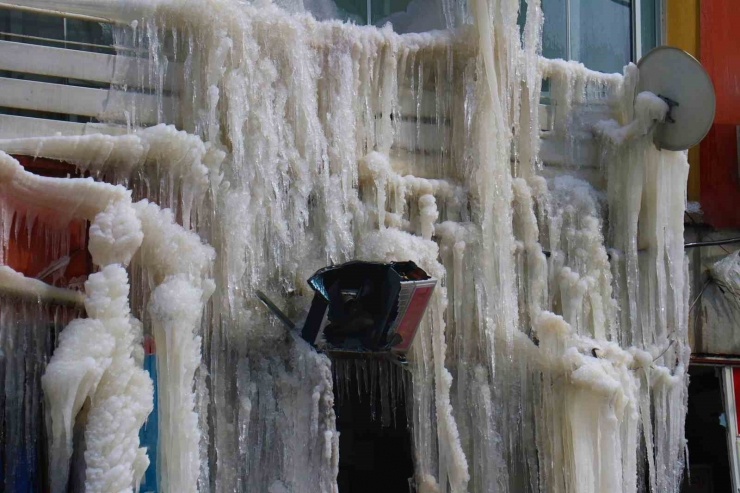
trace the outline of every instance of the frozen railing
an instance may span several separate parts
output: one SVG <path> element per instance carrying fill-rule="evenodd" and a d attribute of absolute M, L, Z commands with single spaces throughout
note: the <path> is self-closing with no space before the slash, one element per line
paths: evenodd
<path fill-rule="evenodd" d="M 0 71 L 15 74 L 28 74 L 54 81 L 27 80 L 5 76 L 0 77 L 0 107 L 29 112 L 40 112 L 34 117 L 0 114 L 0 138 L 29 137 L 58 134 L 75 135 L 94 133 L 117 134 L 126 132 L 126 123 L 147 126 L 163 122 L 181 127 L 177 117 L 167 109 L 174 107 L 177 94 L 167 94 L 161 103 L 164 112 L 158 114 L 158 102 L 151 68 L 148 61 L 137 56 L 117 56 L 112 45 L 109 54 L 69 48 L 79 43 L 0 32 L 4 39 L 0 40 Z M 581 168 L 596 168 L 597 154 L 591 142 L 575 146 L 556 132 L 557 120 L 566 117 L 558 112 L 562 102 L 553 96 L 539 106 L 539 119 L 542 138 L 540 157 L 545 164 L 556 168 L 569 167 L 576 161 Z M 118 9 L 105 9 L 108 3 L 79 1 L 65 2 L 63 11 L 59 10 L 59 4 L 42 0 L 12 0 L 0 3 L 0 8 L 111 25 L 128 24 L 137 11 L 136 6 L 123 13 Z M 411 100 L 405 105 L 401 94 L 402 112 L 409 117 L 399 124 L 400 135 L 417 133 L 416 117 L 422 116 L 421 134 L 434 135 L 437 131 L 433 104 L 419 113 Z M 102 120 L 114 124 L 78 123 L 43 117 L 44 112 Z M 180 76 L 181 66 L 171 62 L 167 71 L 168 80 L 163 82 L 165 87 L 173 87 L 170 79 Z M 433 145 L 435 139 L 422 137 L 410 151 L 425 152 L 425 142 Z M 592 108 L 583 114 L 600 118 L 604 113 L 603 108 Z M 99 87 L 85 87 L 73 81 L 94 83 Z M 434 103 L 434 94 L 429 94 L 425 100 Z M 137 107 L 137 115 L 131 115 L 129 109 Z M 44 46 L 38 43 L 55 44 L 60 46 Z"/>

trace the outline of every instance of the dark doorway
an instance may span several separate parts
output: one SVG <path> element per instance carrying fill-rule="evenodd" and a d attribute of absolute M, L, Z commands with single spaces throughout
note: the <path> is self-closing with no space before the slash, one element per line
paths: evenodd
<path fill-rule="evenodd" d="M 686 435 L 688 442 L 690 464 L 682 489 L 682 493 L 716 493 L 732 491 L 727 442 L 727 418 L 725 414 L 720 367 L 706 366 L 691 366 L 689 370 L 690 378 Z"/>
<path fill-rule="evenodd" d="M 337 429 L 340 433 L 339 448 L 339 465 L 338 484 L 340 493 L 410 493 L 409 480 L 413 475 L 411 433 L 408 425 L 404 393 L 405 370 L 401 370 L 386 362 L 363 362 L 359 364 L 333 361 L 335 380 L 334 390 Z M 341 375 L 341 381 L 337 381 L 337 374 Z M 376 365 L 384 365 L 382 370 Z M 388 420 L 388 412 L 393 413 Z"/>

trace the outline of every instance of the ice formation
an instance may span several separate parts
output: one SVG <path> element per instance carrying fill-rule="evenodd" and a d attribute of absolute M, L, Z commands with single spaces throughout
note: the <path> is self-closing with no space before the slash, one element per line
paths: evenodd
<path fill-rule="evenodd" d="M 120 265 L 111 264 L 99 272 L 91 275 L 85 285 L 87 318 L 73 320 L 61 334 L 59 344 L 45 372 L 42 383 L 49 410 L 48 416 L 53 433 L 50 442 L 50 465 L 52 491 L 66 491 L 69 463 L 72 453 L 72 428 L 78 412 L 89 398 L 90 404 L 85 431 L 85 460 L 86 466 L 85 491 L 96 492 L 127 491 L 135 487 L 149 462 L 145 449 L 138 447 L 138 431 L 153 408 L 152 399 L 153 391 L 151 379 L 133 360 L 134 345 L 141 342 L 129 316 L 127 274 Z"/>
<path fill-rule="evenodd" d="M 711 266 L 711 277 L 716 280 L 726 289 L 735 296 L 740 296 L 740 253 L 735 252 L 724 257 Z"/>
<path fill-rule="evenodd" d="M 0 375 L 3 393 L 0 409 L 4 417 L 0 441 L 4 459 L 1 483 L 5 491 L 34 490 L 41 489 L 44 466 L 39 459 L 46 450 L 43 429 L 41 378 L 44 371 L 44 361 L 50 356 L 60 332 L 69 321 L 79 315 L 82 298 L 80 293 L 50 287 L 42 282 L 27 278 L 3 265 L 0 269 L 0 277 L 3 288 L 0 294 Z"/>
<path fill-rule="evenodd" d="M 139 447 L 139 430 L 152 410 L 152 379 L 133 361 L 141 346 L 140 323 L 130 315 L 128 276 L 124 268 L 137 253 L 137 265 L 147 269 L 152 296 L 149 306 L 155 340 L 163 350 L 159 354 L 161 387 L 169 390 L 160 397 L 162 432 L 161 459 L 169 476 L 193 485 L 186 473 L 197 476 L 199 463 L 199 433 L 192 380 L 200 359 L 200 338 L 193 333 L 200 321 L 202 306 L 214 290 L 209 274 L 215 253 L 198 236 L 175 223 L 172 212 L 144 200 L 132 205 L 131 193 L 120 186 L 95 182 L 91 179 L 65 179 L 45 178 L 30 174 L 6 154 L 1 154 L 2 180 L 8 223 L 19 222 L 20 211 L 34 216 L 40 222 L 59 217 L 93 219 L 89 232 L 89 249 L 94 263 L 104 268 L 85 282 L 85 307 L 88 318 L 73 320 L 63 332 L 42 381 L 47 403 L 47 419 L 50 430 L 49 463 L 51 491 L 66 491 L 73 448 L 72 430 L 76 417 L 89 398 L 90 404 L 85 431 L 86 491 L 114 491 L 135 490 L 149 463 L 145 450 Z M 196 141 L 205 149 L 200 140 L 162 127 L 175 151 L 162 158 L 174 175 L 187 152 L 175 145 L 188 139 Z M 78 145 L 80 139 L 54 139 L 40 141 L 37 151 L 46 143 L 57 153 Z M 47 287 L 36 287 L 37 291 L 61 297 L 63 290 Z M 3 270 L 13 282 L 3 283 L 12 288 L 23 283 Z M 183 201 L 193 199 L 184 185 L 180 189 Z M 26 142 L 8 142 L 17 152 Z M 175 479 L 175 491 L 186 491 Z M 77 154 L 96 157 L 95 152 Z"/>
<path fill-rule="evenodd" d="M 70 426 L 88 395 L 92 401 L 86 433 L 88 489 L 99 491 L 134 489 L 146 463 L 135 439 L 127 440 L 115 474 L 96 468 L 100 444 L 126 436 L 143 420 L 152 388 L 136 376 L 137 389 L 117 387 L 116 373 L 141 374 L 134 367 L 137 324 L 127 317 L 127 307 L 157 342 L 159 405 L 159 492 L 337 492 L 338 451 L 331 362 L 277 324 L 252 296 L 256 288 L 273 294 L 296 319 L 311 302 L 306 280 L 317 268 L 351 259 L 415 261 L 441 281 L 413 344 L 405 396 L 410 410 L 416 486 L 418 492 L 678 492 L 683 472 L 688 359 L 686 262 L 683 251 L 683 216 L 688 165 L 684 154 L 657 150 L 652 143 L 652 127 L 665 116 L 665 102 L 650 94 L 635 94 L 638 71 L 630 64 L 623 75 L 594 73 L 575 63 L 540 58 L 542 15 L 539 0 L 528 0 L 524 29 L 518 27 L 519 0 L 443 1 L 447 31 L 399 35 L 391 30 L 325 21 L 258 2 L 209 0 L 201 2 L 164 1 L 130 7 L 125 15 L 137 22 L 116 28 L 121 55 L 143 52 L 162 125 L 138 130 L 136 92 L 117 86 L 117 100 L 128 101 L 130 135 L 70 137 L 0 141 L 5 152 L 51 157 L 73 163 L 96 179 L 47 181 L 32 177 L 5 155 L 0 155 L 0 189 L 5 193 L 0 241 L 8 242 L 14 211 L 44 209 L 43 215 L 90 219 L 90 249 L 101 270 L 88 279 L 86 306 L 103 296 L 123 300 L 126 281 L 122 266 L 130 262 L 131 298 L 103 313 L 88 305 L 87 318 L 69 324 L 47 370 L 47 393 L 59 467 L 69 460 Z M 114 394 L 126 403 L 129 419 L 107 435 L 96 420 Z M 540 135 L 541 79 L 550 79 L 550 99 L 557 101 L 551 130 Z M 65 381 L 54 368 L 87 357 Z M 557 147 L 559 159 L 542 162 L 544 145 Z M 334 369 L 341 386 L 349 370 L 340 364 Z"/>

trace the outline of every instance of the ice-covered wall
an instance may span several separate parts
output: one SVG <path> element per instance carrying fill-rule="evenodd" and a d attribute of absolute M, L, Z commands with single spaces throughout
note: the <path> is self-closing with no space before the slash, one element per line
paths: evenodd
<path fill-rule="evenodd" d="M 441 280 L 413 345 L 409 368 L 412 383 L 404 391 L 411 412 L 416 485 L 419 492 L 597 492 L 678 491 L 684 465 L 688 303 L 682 222 L 688 165 L 684 154 L 655 150 L 649 132 L 665 111 L 651 95 L 635 96 L 636 68 L 630 65 L 623 76 L 598 74 L 575 63 L 540 59 L 542 15 L 539 0 L 529 0 L 524 31 L 517 25 L 519 0 L 443 1 L 450 31 L 399 35 L 391 30 L 314 19 L 257 2 L 210 0 L 199 2 L 164 1 L 132 8 L 137 21 L 117 31 L 117 45 L 143 54 L 160 101 L 160 117 L 191 135 L 161 125 L 123 137 L 94 136 L 33 141 L 0 141 L 0 149 L 66 159 L 105 181 L 127 186 L 135 199 L 152 199 L 173 212 L 144 201 L 132 204 L 144 241 L 130 265 L 132 312 L 158 340 L 160 439 L 160 491 L 335 492 L 338 457 L 330 360 L 288 334 L 252 296 L 256 288 L 267 292 L 298 319 L 312 298 L 305 280 L 319 267 L 352 259 L 413 260 Z M 554 167 L 542 166 L 539 106 L 542 77 L 550 78 L 551 97 L 558 102 L 551 138 L 568 158 Z M 119 245 L 113 224 L 125 212 L 111 210 L 96 219 L 109 246 Z M 585 143 L 597 146 L 596 163 L 582 160 Z M 135 128 L 140 108 L 129 107 L 130 123 Z M 135 102 L 131 88 L 119 87 L 122 98 Z M 165 111 L 166 96 L 178 102 Z M 201 247 L 194 233 L 214 247 Z"/>

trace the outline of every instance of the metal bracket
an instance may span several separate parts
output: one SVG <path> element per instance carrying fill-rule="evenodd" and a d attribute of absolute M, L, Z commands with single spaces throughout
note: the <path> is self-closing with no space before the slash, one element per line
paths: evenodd
<path fill-rule="evenodd" d="M 668 111 L 665 117 L 665 122 L 673 124 L 676 123 L 674 118 L 672 116 L 672 109 L 681 105 L 677 102 L 665 96 L 658 94 L 658 97 L 664 101 L 668 106 Z"/>

